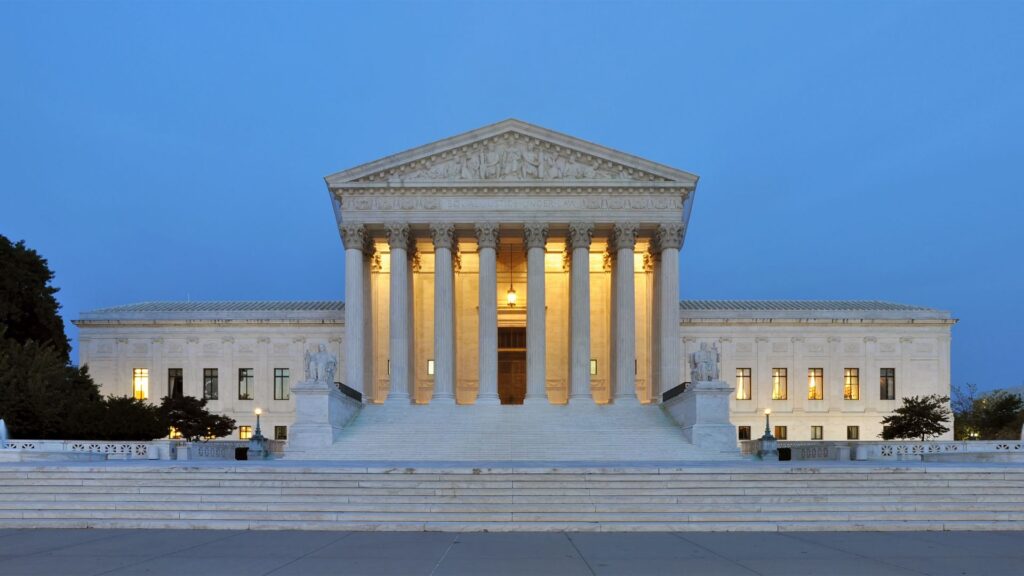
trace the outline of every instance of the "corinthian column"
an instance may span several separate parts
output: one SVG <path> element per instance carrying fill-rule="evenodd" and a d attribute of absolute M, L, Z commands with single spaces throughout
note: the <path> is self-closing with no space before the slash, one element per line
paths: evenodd
<path fill-rule="evenodd" d="M 547 224 L 529 223 L 524 226 L 524 238 L 527 250 L 527 388 L 524 403 L 539 403 L 547 401 L 546 390 L 546 322 L 545 279 L 545 251 L 548 229 Z"/>
<path fill-rule="evenodd" d="M 591 348 L 590 327 L 590 292 L 589 251 L 594 226 L 590 223 L 571 223 L 569 227 L 569 238 L 571 249 L 570 326 L 570 399 L 587 399 L 591 398 L 589 364 Z"/>
<path fill-rule="evenodd" d="M 497 392 L 497 303 L 496 299 L 497 287 L 496 258 L 499 230 L 498 225 L 493 223 L 477 224 L 475 229 L 478 242 L 479 268 L 479 281 L 478 328 L 479 386 L 476 404 L 501 404 Z"/>
<path fill-rule="evenodd" d="M 455 239 L 454 225 L 449 223 L 431 224 L 430 229 L 435 249 L 434 324 L 434 344 L 435 366 L 433 402 L 447 404 L 455 403 L 454 388 L 454 315 L 452 250 Z"/>
<path fill-rule="evenodd" d="M 636 367 L 635 316 L 634 251 L 637 229 L 636 224 L 620 223 L 614 226 L 611 240 L 615 254 L 613 274 L 614 296 L 613 311 L 615 315 L 613 339 L 614 345 L 614 397 L 616 401 L 636 399 L 635 380 Z"/>
<path fill-rule="evenodd" d="M 345 384 L 363 394 L 366 402 L 373 390 L 364 390 L 366 349 L 364 316 L 364 251 L 367 246 L 365 228 L 357 224 L 342 224 L 340 230 L 345 248 L 345 299 L 346 303 L 345 316 Z"/>
<path fill-rule="evenodd" d="M 658 320 L 656 324 L 655 345 L 658 352 L 656 356 L 659 365 L 656 369 L 658 378 L 652 385 L 651 402 L 660 401 L 660 394 L 681 383 L 679 353 L 679 253 L 684 233 L 684 226 L 680 223 L 658 226 L 655 245 L 660 252 L 655 280 L 658 287 L 655 305 Z"/>
<path fill-rule="evenodd" d="M 410 279 L 407 249 L 409 245 L 410 233 L 409 225 L 404 224 L 388 224 L 387 229 L 390 251 L 389 359 L 390 373 L 390 386 L 387 402 L 408 402 L 410 397 L 410 315 Z"/>

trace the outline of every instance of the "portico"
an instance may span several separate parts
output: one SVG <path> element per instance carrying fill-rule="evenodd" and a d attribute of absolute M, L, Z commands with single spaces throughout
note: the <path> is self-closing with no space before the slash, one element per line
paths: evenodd
<path fill-rule="evenodd" d="M 498 328 L 525 327 L 525 404 L 656 402 L 660 391 L 679 385 L 679 323 L 655 320 L 678 313 L 678 258 L 696 182 L 693 175 L 511 119 L 327 177 L 344 246 L 346 287 L 345 384 L 362 391 L 370 403 L 459 404 L 499 404 Z"/>

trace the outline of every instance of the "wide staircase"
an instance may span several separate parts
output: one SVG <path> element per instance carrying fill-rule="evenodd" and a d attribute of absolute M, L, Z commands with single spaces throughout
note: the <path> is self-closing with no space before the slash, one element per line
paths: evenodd
<path fill-rule="evenodd" d="M 290 462 L 219 464 L 152 463 L 127 461 L 102 464 L 0 465 L 0 527 L 150 528 L 517 531 L 522 530 L 907 530 L 1024 529 L 1024 468 L 1011 466 L 830 464 L 789 466 L 756 462 L 707 464 L 667 468 L 648 466 L 498 468 L 382 466 L 378 468 Z"/>
<path fill-rule="evenodd" d="M 395 404 L 365 405 L 331 447 L 313 451 L 289 452 L 285 458 L 302 460 L 473 461 L 715 461 L 739 459 L 738 449 L 727 453 L 703 450 L 687 442 L 678 426 L 659 406 L 624 403 L 598 405 L 588 401 L 563 405 L 542 404 L 534 405 L 425 405 Z"/>

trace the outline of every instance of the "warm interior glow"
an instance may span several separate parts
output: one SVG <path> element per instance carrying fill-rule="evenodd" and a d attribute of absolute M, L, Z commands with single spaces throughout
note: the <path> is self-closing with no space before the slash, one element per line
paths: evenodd
<path fill-rule="evenodd" d="M 133 397 L 138 400 L 146 400 L 148 397 L 149 371 L 148 369 L 133 369 Z"/>
<path fill-rule="evenodd" d="M 262 413 L 262 409 L 260 408 L 256 408 L 254 411 L 255 415 L 260 416 Z"/>
<path fill-rule="evenodd" d="M 507 303 L 508 307 L 516 307 L 517 296 L 514 288 L 510 288 L 507 293 Z"/>

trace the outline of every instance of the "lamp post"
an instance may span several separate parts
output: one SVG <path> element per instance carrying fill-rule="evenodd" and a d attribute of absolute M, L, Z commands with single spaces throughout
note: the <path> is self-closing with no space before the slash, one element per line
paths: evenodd
<path fill-rule="evenodd" d="M 776 438 L 772 434 L 770 426 L 770 417 L 771 409 L 767 407 L 764 411 L 765 417 L 765 430 L 763 435 L 760 440 L 760 447 L 758 451 L 758 455 L 762 460 L 768 457 L 773 457 L 778 458 L 778 447 Z"/>
<path fill-rule="evenodd" d="M 256 408 L 254 412 L 256 416 L 256 427 L 255 432 L 249 441 L 248 458 L 251 460 L 260 460 L 266 458 L 266 438 L 263 437 L 260 426 L 260 417 L 262 413 L 261 408 Z"/>

